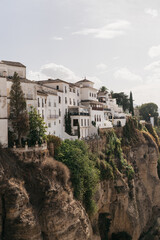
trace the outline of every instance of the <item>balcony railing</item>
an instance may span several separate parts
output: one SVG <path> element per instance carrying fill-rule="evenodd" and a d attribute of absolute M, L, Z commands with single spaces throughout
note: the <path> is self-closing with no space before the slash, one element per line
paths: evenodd
<path fill-rule="evenodd" d="M 70 115 L 73 116 L 90 116 L 90 114 L 89 113 L 85 113 L 81 112 L 80 113 L 76 112 L 70 112 Z"/>
<path fill-rule="evenodd" d="M 53 114 L 55 115 L 48 115 L 48 119 L 56 119 L 60 116 Z"/>
<path fill-rule="evenodd" d="M 93 110 L 103 111 L 103 107 L 92 107 L 92 111 Z"/>
<path fill-rule="evenodd" d="M 33 94 L 26 94 L 27 99 L 33 100 Z"/>

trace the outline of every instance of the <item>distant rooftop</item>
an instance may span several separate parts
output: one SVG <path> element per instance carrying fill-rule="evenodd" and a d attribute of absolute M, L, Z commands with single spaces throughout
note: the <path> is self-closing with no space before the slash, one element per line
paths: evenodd
<path fill-rule="evenodd" d="M 86 78 L 77 82 L 76 81 L 76 85 L 78 83 L 88 82 L 93 83 L 95 83 L 91 81 L 86 79 Z"/>
<path fill-rule="evenodd" d="M 47 83 L 62 83 L 60 82 L 64 83 L 69 84 L 69 83 L 63 80 L 59 79 L 50 79 L 46 80 L 41 80 L 37 82 L 44 84 Z"/>
<path fill-rule="evenodd" d="M 0 63 L 12 66 L 22 67 L 26 67 L 25 68 L 27 67 L 19 62 L 8 61 L 2 60 Z"/>

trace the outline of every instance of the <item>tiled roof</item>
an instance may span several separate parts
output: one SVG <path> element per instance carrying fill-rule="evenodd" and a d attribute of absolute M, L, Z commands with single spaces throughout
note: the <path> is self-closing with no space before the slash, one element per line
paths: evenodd
<path fill-rule="evenodd" d="M 95 83 L 91 81 L 86 79 L 82 79 L 84 80 L 81 80 L 77 82 L 76 81 L 76 85 L 78 83 L 88 82 L 93 83 Z"/>
<path fill-rule="evenodd" d="M 22 67 L 26 67 L 25 68 L 27 67 L 19 62 L 8 61 L 2 60 L 1 63 L 12 66 Z"/>

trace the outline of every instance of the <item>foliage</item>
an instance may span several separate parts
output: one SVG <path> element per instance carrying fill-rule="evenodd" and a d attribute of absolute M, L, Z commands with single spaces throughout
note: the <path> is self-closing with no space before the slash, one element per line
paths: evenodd
<path fill-rule="evenodd" d="M 77 140 L 73 141 L 69 140 L 65 140 L 61 145 L 59 149 L 58 153 L 56 157 L 57 160 L 63 162 L 70 169 L 71 175 L 71 179 L 74 190 L 74 196 L 83 203 L 86 209 L 89 214 L 93 214 L 95 210 L 95 203 L 93 199 L 93 196 L 96 189 L 96 185 L 99 179 L 99 172 L 95 165 L 96 164 L 95 162 L 90 160 L 89 157 L 88 150 L 86 145 L 83 141 Z"/>
<path fill-rule="evenodd" d="M 50 143 L 53 143 L 54 144 L 54 148 L 55 154 L 56 155 L 59 148 L 62 143 L 61 139 L 58 137 L 54 135 L 47 135 L 47 145 L 49 146 Z"/>
<path fill-rule="evenodd" d="M 80 137 L 80 126 L 78 121 L 78 129 L 77 127 L 78 135 L 78 140 Z"/>
<path fill-rule="evenodd" d="M 128 240 L 132 240 L 132 237 L 127 233 L 123 231 L 124 232 L 112 233 L 112 240 L 125 240 L 123 239 Z"/>
<path fill-rule="evenodd" d="M 148 131 L 154 138 L 155 142 L 156 142 L 159 149 L 160 149 L 160 141 L 158 136 L 155 130 L 152 126 L 152 124 L 148 123 L 146 123 L 145 126 Z"/>
<path fill-rule="evenodd" d="M 105 86 L 102 86 L 100 89 L 101 92 L 104 92 L 108 90 Z"/>
<path fill-rule="evenodd" d="M 107 144 L 106 155 L 107 159 L 106 157 L 107 162 L 111 165 L 114 171 L 118 170 L 117 169 L 122 173 L 124 173 L 127 177 L 129 181 L 134 178 L 134 170 L 132 166 L 128 163 L 126 159 L 124 159 L 123 152 L 121 147 L 121 143 L 120 139 L 118 139 L 114 131 L 112 130 L 108 132 L 106 138 Z M 114 161 L 114 159 L 117 159 L 117 165 Z"/>
<path fill-rule="evenodd" d="M 124 111 L 128 111 L 127 110 L 129 111 L 130 107 L 130 101 L 128 97 L 129 96 L 123 93 L 125 92 L 115 93 L 112 91 L 112 98 L 116 98 L 117 102 L 118 105 L 122 106 Z"/>
<path fill-rule="evenodd" d="M 142 104 L 139 108 L 139 110 L 141 118 L 142 119 L 148 122 L 150 121 L 150 117 L 154 117 L 154 121 L 156 126 L 158 122 L 158 106 L 154 103 L 144 103 L 146 104 Z"/>
<path fill-rule="evenodd" d="M 28 137 L 29 141 L 29 145 L 35 145 L 36 143 L 37 142 L 41 144 L 46 138 L 46 128 L 47 128 L 43 119 L 37 112 L 35 108 L 31 108 L 31 111 L 29 113 L 29 132 Z"/>
<path fill-rule="evenodd" d="M 123 137 L 122 144 L 124 145 L 128 145 L 132 144 L 133 145 L 137 143 L 138 139 L 137 130 L 140 130 L 142 128 L 141 124 L 139 124 L 138 120 L 136 118 L 130 117 L 129 117 L 126 122 L 125 126 L 123 128 Z"/>
<path fill-rule="evenodd" d="M 13 147 L 14 143 L 16 139 L 16 136 L 15 136 L 14 132 L 10 131 L 10 129 L 8 129 L 8 147 Z"/>
<path fill-rule="evenodd" d="M 132 115 L 133 117 L 134 115 L 133 101 L 132 92 L 130 92 L 130 100 L 129 98 L 130 104 L 129 111 Z"/>
<path fill-rule="evenodd" d="M 28 116 L 26 108 L 26 103 L 23 92 L 21 87 L 20 80 L 20 79 L 17 73 L 15 72 L 12 81 L 13 79 L 13 83 L 11 87 L 10 96 L 10 117 L 15 134 L 18 136 L 18 140 L 20 147 L 21 145 L 21 140 L 22 136 L 26 134 L 28 130 L 29 124 L 28 120 Z"/>
<path fill-rule="evenodd" d="M 94 121 L 92 121 L 92 124 L 95 128 L 96 126 L 96 122 Z"/>
<path fill-rule="evenodd" d="M 65 132 L 70 135 L 72 135 L 71 121 L 70 113 L 68 111 L 65 115 Z"/>

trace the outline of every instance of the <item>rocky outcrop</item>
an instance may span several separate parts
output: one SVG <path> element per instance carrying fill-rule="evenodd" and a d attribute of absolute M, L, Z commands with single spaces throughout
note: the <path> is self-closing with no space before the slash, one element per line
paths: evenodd
<path fill-rule="evenodd" d="M 71 240 L 69 239 L 78 240 L 91 239 L 91 231 L 89 219 L 84 209 L 80 203 L 73 199 L 72 192 L 69 181 L 69 171 L 64 165 L 49 158 L 43 153 L 28 153 L 28 155 L 19 154 L 16 156 L 12 153 L 5 150 L 1 150 L 0 157 L 0 239 L 11 240 Z"/>
<path fill-rule="evenodd" d="M 66 166 L 48 157 L 47 151 L 39 152 L 20 152 L 16 154 L 5 150 L 0 150 L 0 239 L 4 240 L 84 240 L 129 239 L 136 240 L 141 239 L 146 240 L 150 236 L 155 236 L 155 240 L 159 239 L 160 195 L 160 181 L 157 174 L 157 162 L 159 153 L 157 146 L 151 136 L 146 133 L 140 132 L 139 138 L 136 144 L 123 149 L 125 153 L 126 158 L 134 168 L 135 174 L 133 179 L 129 181 L 124 173 L 118 172 L 114 180 L 105 180 L 99 183 L 95 196 L 95 201 L 97 205 L 97 213 L 89 219 L 88 215 L 80 202 L 76 201 L 73 197 L 69 171 Z M 99 143 L 94 140 L 98 151 L 105 147 L 105 140 L 100 138 Z M 91 142 L 90 147 L 95 150 Z"/>
<path fill-rule="evenodd" d="M 159 153 L 156 145 L 152 139 L 148 134 L 144 133 L 140 133 L 140 138 L 139 143 L 134 146 L 130 147 L 126 152 L 126 158 L 132 165 L 134 167 L 135 175 L 133 180 L 129 182 L 123 175 L 119 173 L 114 181 L 104 181 L 100 183 L 99 188 L 96 194 L 96 201 L 98 205 L 98 213 L 96 217 L 92 220 L 92 224 L 97 231 L 94 232 L 93 240 L 105 239 L 105 232 L 107 231 L 106 235 L 111 239 L 129 239 L 138 240 L 141 234 L 147 231 L 152 226 L 153 222 L 153 216 L 159 213 L 160 203 L 160 181 L 157 174 L 157 162 Z M 103 217 L 105 213 L 105 222 L 109 221 L 107 227 L 103 228 L 103 226 L 98 227 L 101 215 Z"/>

